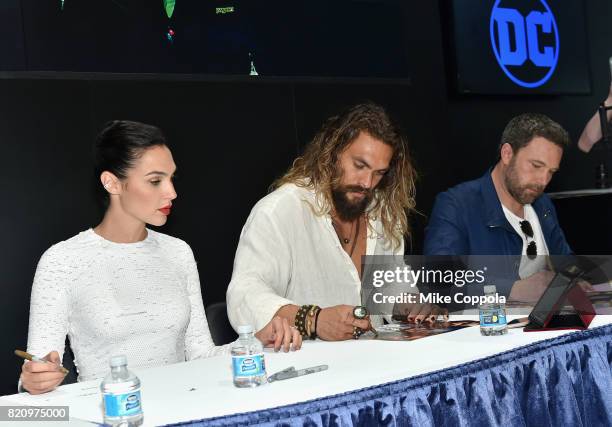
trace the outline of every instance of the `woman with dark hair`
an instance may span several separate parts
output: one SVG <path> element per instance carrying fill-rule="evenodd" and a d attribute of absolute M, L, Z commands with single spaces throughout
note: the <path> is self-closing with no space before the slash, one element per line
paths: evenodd
<path fill-rule="evenodd" d="M 190 247 L 183 241 L 146 228 L 147 224 L 158 226 L 165 224 L 177 194 L 172 183 L 176 167 L 161 130 L 153 126 L 127 121 L 115 121 L 107 124 L 97 138 L 95 150 L 95 172 L 106 209 L 100 224 L 52 247 L 43 254 L 37 268 L 32 289 L 27 352 L 44 356 L 49 363 L 24 362 L 20 379 L 23 388 L 34 394 L 50 391 L 63 382 L 64 374 L 59 371 L 66 335 L 70 338 L 80 381 L 101 378 L 107 373 L 109 358 L 115 354 L 126 354 L 131 367 L 143 368 L 174 363 L 229 352 L 229 345 L 216 347 L 210 335 L 203 305 L 197 267 Z M 266 345 L 287 351 L 301 348 L 301 335 L 285 321 L 278 316 L 256 333 L 256 337 Z"/>

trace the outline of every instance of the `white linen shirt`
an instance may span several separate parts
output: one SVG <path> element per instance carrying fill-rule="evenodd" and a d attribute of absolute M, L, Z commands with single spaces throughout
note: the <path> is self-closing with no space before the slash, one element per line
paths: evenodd
<path fill-rule="evenodd" d="M 343 304 L 360 305 L 361 283 L 358 272 L 350 257 L 342 247 L 332 225 L 330 214 L 316 215 L 312 207 L 317 205 L 314 191 L 294 184 L 285 184 L 259 201 L 252 210 L 242 230 L 234 262 L 232 278 L 227 291 L 227 304 L 229 320 L 235 329 L 240 325 L 249 324 L 260 330 L 282 306 L 290 304 L 298 305 L 313 304 L 326 307 Z M 380 219 L 370 215 L 367 236 L 366 255 L 403 255 L 403 241 L 394 251 L 390 241 L 384 237 Z"/>

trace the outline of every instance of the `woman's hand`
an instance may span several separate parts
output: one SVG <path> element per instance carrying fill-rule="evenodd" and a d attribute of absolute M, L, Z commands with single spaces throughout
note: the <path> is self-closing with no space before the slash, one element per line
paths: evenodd
<path fill-rule="evenodd" d="M 22 366 L 22 372 L 20 377 L 23 388 L 32 394 L 41 394 L 51 391 L 61 384 L 66 375 L 60 369 L 61 361 L 57 351 L 52 351 L 43 358 L 43 359 L 51 363 L 36 362 L 34 361 L 26 361 Z"/>

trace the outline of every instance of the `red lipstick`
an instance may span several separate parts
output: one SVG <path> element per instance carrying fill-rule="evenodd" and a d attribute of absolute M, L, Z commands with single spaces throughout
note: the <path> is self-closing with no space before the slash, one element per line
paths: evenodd
<path fill-rule="evenodd" d="M 159 209 L 158 210 L 163 213 L 163 214 L 167 216 L 169 215 L 171 211 L 171 205 L 172 207 L 171 203 L 170 205 L 165 206 Z"/>

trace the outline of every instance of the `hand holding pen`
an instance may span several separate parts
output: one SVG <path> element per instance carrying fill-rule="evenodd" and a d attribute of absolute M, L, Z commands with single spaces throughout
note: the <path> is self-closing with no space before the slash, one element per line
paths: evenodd
<path fill-rule="evenodd" d="M 393 310 L 394 315 L 394 319 L 411 323 L 415 323 L 418 327 L 422 324 L 425 326 L 429 326 L 433 325 L 437 322 L 443 322 L 448 321 L 448 310 L 437 305 L 431 304 L 409 303 L 403 303 L 401 304 L 396 304 Z"/>
<path fill-rule="evenodd" d="M 69 370 L 61 366 L 61 361 L 57 351 L 52 351 L 43 358 L 40 358 L 19 350 L 15 350 L 15 354 L 31 361 L 22 365 L 22 370 L 21 377 L 22 387 L 32 394 L 41 394 L 55 389 L 64 379 Z"/>

